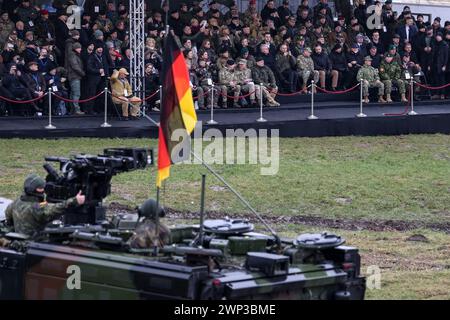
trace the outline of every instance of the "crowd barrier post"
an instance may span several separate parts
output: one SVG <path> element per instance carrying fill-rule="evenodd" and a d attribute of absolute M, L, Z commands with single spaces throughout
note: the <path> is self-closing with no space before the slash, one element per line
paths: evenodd
<path fill-rule="evenodd" d="M 413 115 L 418 115 L 418 113 L 414 111 L 414 81 L 413 77 L 411 77 L 410 86 L 410 93 L 411 111 L 407 113 L 409 114 L 407 115 L 415 116 Z"/>
<path fill-rule="evenodd" d="M 260 86 L 260 118 L 259 118 L 255 121 L 260 122 L 267 122 L 267 121 L 263 116 L 263 83 L 260 83 L 259 88 Z"/>
<path fill-rule="evenodd" d="M 314 94 L 315 88 L 315 82 L 316 81 L 312 80 L 311 85 L 311 113 L 309 117 L 306 119 L 311 120 L 317 120 L 318 118 L 318 117 L 314 115 L 314 98 L 315 92 Z"/>
<path fill-rule="evenodd" d="M 209 121 L 207 121 L 207 124 L 212 125 L 218 124 L 218 122 L 214 120 L 214 95 L 215 87 L 213 83 L 211 86 L 211 106 L 210 111 L 211 113 L 211 117 Z"/>
<path fill-rule="evenodd" d="M 45 128 L 45 129 L 52 130 L 57 128 L 52 124 L 52 93 L 51 86 L 48 90 L 48 94 L 49 98 L 48 97 L 49 104 L 48 108 L 49 116 L 49 123 Z"/>
<path fill-rule="evenodd" d="M 159 88 L 160 108 L 158 108 L 162 111 L 163 95 L 163 88 L 161 84 L 159 87 Z"/>
<path fill-rule="evenodd" d="M 105 87 L 104 95 L 105 97 L 104 102 L 105 106 L 104 111 L 104 123 L 100 126 L 103 128 L 108 128 L 112 126 L 107 122 L 108 103 L 108 89 L 109 88 Z"/>
<path fill-rule="evenodd" d="M 367 115 L 363 113 L 363 81 L 365 80 L 361 79 L 360 84 L 360 113 L 356 115 L 357 117 L 362 118 L 367 117 Z"/>

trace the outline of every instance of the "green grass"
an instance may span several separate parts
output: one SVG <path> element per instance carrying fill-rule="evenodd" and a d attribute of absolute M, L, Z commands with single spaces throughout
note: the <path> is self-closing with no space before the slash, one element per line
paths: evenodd
<path fill-rule="evenodd" d="M 280 139 L 280 170 L 276 176 L 260 176 L 260 165 L 213 165 L 216 169 L 262 213 L 277 216 L 311 215 L 326 218 L 338 218 L 379 221 L 390 220 L 447 223 L 450 216 L 450 137 L 445 135 L 398 136 L 394 137 L 356 137 L 309 139 Z M 450 275 L 450 235 L 425 229 L 405 232 L 388 232 L 333 230 L 346 238 L 348 244 L 359 248 L 362 256 L 362 271 L 365 275 L 368 267 L 376 264 L 382 271 L 381 288 L 367 291 L 367 299 L 449 299 Z M 46 140 L 0 140 L 0 196 L 14 198 L 20 194 L 24 178 L 34 171 L 44 176 L 42 165 L 45 156 L 66 156 L 80 152 L 97 154 L 105 147 L 133 146 L 142 147 L 156 147 L 156 140 L 140 139 L 65 139 L 52 141 Z M 172 174 L 161 194 L 164 205 L 179 210 L 199 211 L 201 174 L 207 171 L 200 165 L 178 165 L 173 167 Z M 137 171 L 117 176 L 113 180 L 113 193 L 107 200 L 135 206 L 147 198 L 155 195 L 155 181 L 156 167 L 143 171 Z M 207 210 L 224 212 L 228 214 L 249 212 L 211 175 L 207 177 Z M 293 236 L 301 232 L 321 231 L 317 228 L 291 224 L 279 224 L 274 227 L 284 236 Z M 410 242 L 406 238 L 418 232 L 427 237 L 429 242 Z"/>
<path fill-rule="evenodd" d="M 418 136 L 383 137 L 355 137 L 312 139 L 280 139 L 280 172 L 274 176 L 260 176 L 261 165 L 215 165 L 214 167 L 262 213 L 277 215 L 312 215 L 331 218 L 412 220 L 439 222 L 450 213 L 450 137 L 443 135 L 424 135 Z M 98 153 L 105 147 L 130 146 L 156 146 L 156 140 L 133 140 L 68 139 L 55 141 L 33 140 L 0 140 L 0 195 L 13 198 L 20 193 L 22 181 L 27 174 L 36 171 L 43 175 L 42 165 L 44 156 L 49 155 L 66 156 L 77 152 Z M 201 173 L 206 171 L 201 165 L 176 165 L 162 193 L 163 200 L 166 205 L 181 210 L 197 211 L 199 206 Z M 155 194 L 155 167 L 145 171 L 138 171 L 117 176 L 113 180 L 113 194 L 107 201 L 119 201 L 134 205 Z M 241 213 L 247 211 L 230 192 L 220 188 L 221 184 L 210 174 L 207 179 L 207 210 Z M 347 199 L 345 203 L 339 202 L 340 198 Z"/>

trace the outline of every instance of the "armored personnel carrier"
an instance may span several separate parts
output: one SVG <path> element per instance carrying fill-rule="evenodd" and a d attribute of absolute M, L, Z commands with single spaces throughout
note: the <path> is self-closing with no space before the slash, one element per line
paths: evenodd
<path fill-rule="evenodd" d="M 49 224 L 44 231 L 32 239 L 3 227 L 0 235 L 3 245 L 0 249 L 0 299 L 173 299 L 200 300 L 281 299 L 331 299 L 340 300 L 363 299 L 365 292 L 365 280 L 360 273 L 360 256 L 357 248 L 344 245 L 345 240 L 337 235 L 326 233 L 300 235 L 293 239 L 284 239 L 275 234 L 265 234 L 256 232 L 253 224 L 246 220 L 229 218 L 210 220 L 201 218 L 199 225 L 170 225 L 171 243 L 159 248 L 133 249 L 129 244 L 129 240 L 142 217 L 137 213 L 124 212 L 107 215 L 102 203 L 104 198 L 110 193 L 111 179 L 113 175 L 132 170 L 142 169 L 153 162 L 152 151 L 143 149 L 107 149 L 102 156 L 79 155 L 72 158 L 46 158 L 61 163 L 59 172 L 48 163 L 43 166 L 48 171 L 46 192 L 48 201 L 57 202 L 75 195 L 79 190 L 83 190 L 87 200 L 83 207 L 65 214 L 62 219 Z"/>

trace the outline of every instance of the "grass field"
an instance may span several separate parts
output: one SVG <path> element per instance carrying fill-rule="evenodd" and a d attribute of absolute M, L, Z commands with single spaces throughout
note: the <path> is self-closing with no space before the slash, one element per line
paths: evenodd
<path fill-rule="evenodd" d="M 280 170 L 276 176 L 260 176 L 260 165 L 215 165 L 214 167 L 264 215 L 284 219 L 292 217 L 306 217 L 331 221 L 341 221 L 339 229 L 332 230 L 345 236 L 349 244 L 358 246 L 361 250 L 364 265 L 363 272 L 369 265 L 378 265 L 382 271 L 382 289 L 368 291 L 367 297 L 377 299 L 405 299 L 450 298 L 450 221 L 450 137 L 443 135 L 397 136 L 395 137 L 356 137 L 309 139 L 280 139 Z M 14 198 L 20 193 L 23 180 L 28 173 L 37 172 L 44 175 L 42 167 L 44 156 L 65 156 L 79 152 L 98 154 L 103 148 L 125 146 L 156 147 L 156 140 L 138 139 L 119 140 L 81 139 L 68 139 L 55 141 L 33 140 L 0 140 L 0 196 Z M 200 165 L 176 165 L 172 171 L 172 175 L 162 192 L 163 204 L 178 211 L 197 212 L 199 207 L 201 173 L 206 170 Z M 155 167 L 145 171 L 137 171 L 118 176 L 113 179 L 113 194 L 107 200 L 134 206 L 155 193 Z M 241 215 L 249 212 L 213 176 L 207 175 L 207 211 Z M 303 231 L 322 230 L 324 223 L 318 227 L 311 223 L 307 226 L 299 224 L 278 223 L 276 227 L 283 235 L 293 235 Z M 408 241 L 409 237 L 415 234 L 423 235 L 425 241 Z M 394 231 L 388 227 L 394 222 L 405 226 Z M 366 222 L 378 226 L 380 230 L 366 227 Z"/>

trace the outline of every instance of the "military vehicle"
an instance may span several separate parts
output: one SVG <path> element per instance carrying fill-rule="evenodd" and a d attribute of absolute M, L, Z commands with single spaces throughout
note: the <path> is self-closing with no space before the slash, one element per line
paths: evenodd
<path fill-rule="evenodd" d="M 47 201 L 58 202 L 73 196 L 81 189 L 86 196 L 86 202 L 83 207 L 67 212 L 61 220 L 53 221 L 38 236 L 30 239 L 2 226 L 0 256 L 0 299 L 176 299 L 199 300 L 282 299 L 331 299 L 340 300 L 363 299 L 365 292 L 365 279 L 360 273 L 360 256 L 357 248 L 344 245 L 345 240 L 339 236 L 327 233 L 300 235 L 293 239 L 282 239 L 275 233 L 266 234 L 255 231 L 255 226 L 249 221 L 242 219 L 204 219 L 202 206 L 198 225 L 171 225 L 171 243 L 159 248 L 133 249 L 128 242 L 141 218 L 139 213 L 121 212 L 108 215 L 102 204 L 105 197 L 111 193 L 111 177 L 120 173 L 145 168 L 154 161 L 152 150 L 138 149 L 107 149 L 101 156 L 78 155 L 71 158 L 49 158 L 45 160 L 61 164 L 59 172 L 48 163 L 43 166 L 48 173 L 46 190 Z"/>

